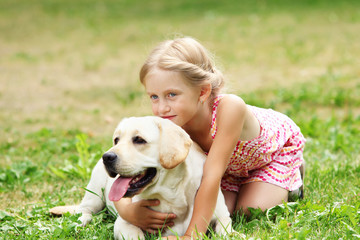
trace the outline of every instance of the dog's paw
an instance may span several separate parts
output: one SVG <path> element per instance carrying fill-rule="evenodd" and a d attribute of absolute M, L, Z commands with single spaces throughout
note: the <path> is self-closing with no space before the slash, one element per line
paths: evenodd
<path fill-rule="evenodd" d="M 89 223 L 91 222 L 92 218 L 92 214 L 82 214 L 82 215 L 78 220 L 82 223 L 80 224 L 79 225 L 79 226 L 84 227 Z"/>
<path fill-rule="evenodd" d="M 59 216 L 61 216 L 65 214 L 66 213 L 75 214 L 77 211 L 79 207 L 78 205 L 74 205 L 70 206 L 57 206 L 53 208 L 50 209 L 49 212 L 54 215 Z"/>
<path fill-rule="evenodd" d="M 142 230 L 139 228 L 127 222 L 120 217 L 118 217 L 114 224 L 114 238 L 115 240 L 132 239 L 136 239 L 141 240 L 145 239 L 145 236 Z"/>
<path fill-rule="evenodd" d="M 215 232 L 221 235 L 221 236 L 225 236 L 235 231 L 233 230 L 232 226 L 231 217 L 223 217 L 218 219 L 217 219 L 215 227 Z"/>

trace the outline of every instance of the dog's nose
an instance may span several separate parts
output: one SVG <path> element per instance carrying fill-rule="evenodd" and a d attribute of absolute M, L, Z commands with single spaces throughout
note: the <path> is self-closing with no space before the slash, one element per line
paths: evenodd
<path fill-rule="evenodd" d="M 102 157 L 104 164 L 110 164 L 116 161 L 117 157 L 117 155 L 113 152 L 106 152 Z"/>

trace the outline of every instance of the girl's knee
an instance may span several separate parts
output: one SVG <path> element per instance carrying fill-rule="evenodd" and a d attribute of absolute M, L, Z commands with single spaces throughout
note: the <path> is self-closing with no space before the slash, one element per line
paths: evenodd
<path fill-rule="evenodd" d="M 239 194 L 237 200 L 235 211 L 242 213 L 246 215 L 250 215 L 249 207 L 250 208 L 258 209 L 259 207 L 263 211 L 287 201 L 288 197 L 288 192 L 287 190 L 271 184 L 262 182 L 258 183 L 250 183 L 245 185 L 240 189 Z"/>
<path fill-rule="evenodd" d="M 253 201 L 249 202 L 239 201 L 236 206 L 235 213 L 237 214 L 249 216 L 251 215 L 249 208 L 255 209 L 259 209 L 259 208 L 263 211 L 265 211 L 267 208 L 262 201 L 261 201 L 254 199 Z"/>

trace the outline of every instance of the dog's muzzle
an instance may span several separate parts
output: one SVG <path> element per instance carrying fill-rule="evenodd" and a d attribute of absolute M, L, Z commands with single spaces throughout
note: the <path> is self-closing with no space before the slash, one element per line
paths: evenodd
<path fill-rule="evenodd" d="M 105 168 L 110 177 L 114 178 L 115 177 L 116 177 L 118 173 L 115 170 L 115 164 L 118 158 L 117 154 L 113 152 L 106 152 L 102 157 Z"/>

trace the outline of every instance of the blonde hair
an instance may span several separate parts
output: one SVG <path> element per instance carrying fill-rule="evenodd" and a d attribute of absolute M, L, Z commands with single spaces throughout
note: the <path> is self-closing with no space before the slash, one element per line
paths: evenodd
<path fill-rule="evenodd" d="M 143 85 L 148 73 L 153 69 L 158 68 L 164 70 L 174 71 L 180 73 L 184 78 L 188 80 L 191 85 L 196 86 L 200 86 L 211 83 L 212 92 L 211 90 L 211 97 L 215 98 L 219 93 L 224 84 L 224 78 L 222 73 L 217 69 L 209 52 L 199 42 L 192 38 L 188 37 L 183 38 L 179 38 L 162 42 L 152 51 L 140 70 L 140 80 Z"/>

